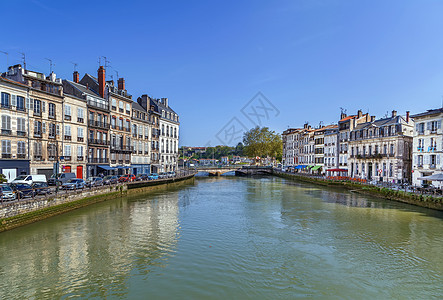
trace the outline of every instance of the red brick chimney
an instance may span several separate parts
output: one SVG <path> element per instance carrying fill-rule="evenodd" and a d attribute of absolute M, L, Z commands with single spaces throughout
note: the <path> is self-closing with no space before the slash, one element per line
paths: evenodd
<path fill-rule="evenodd" d="M 79 83 L 79 73 L 76 71 L 74 71 L 73 76 L 73 80 L 75 83 Z"/>
<path fill-rule="evenodd" d="M 409 123 L 410 115 L 410 111 L 406 111 L 406 122 Z"/>
<path fill-rule="evenodd" d="M 103 66 L 100 66 L 98 70 L 98 77 L 99 89 L 99 93 L 102 98 L 104 98 L 105 84 L 105 70 Z"/>
<path fill-rule="evenodd" d="M 118 90 L 125 90 L 125 82 L 124 78 L 119 78 L 118 81 Z"/>

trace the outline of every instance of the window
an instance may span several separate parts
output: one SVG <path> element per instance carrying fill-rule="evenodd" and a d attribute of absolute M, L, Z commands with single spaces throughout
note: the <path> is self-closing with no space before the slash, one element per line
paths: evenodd
<path fill-rule="evenodd" d="M 112 99 L 111 104 L 112 102 L 112 109 L 115 110 L 116 110 L 117 104 L 116 103 L 116 99 Z"/>
<path fill-rule="evenodd" d="M 77 130 L 77 135 L 78 137 L 83 138 L 84 136 L 84 128 L 78 127 Z"/>
<path fill-rule="evenodd" d="M 165 127 L 166 126 L 162 125 L 161 133 L 164 137 L 165 133 Z"/>
<path fill-rule="evenodd" d="M 385 143 L 384 148 L 384 152 L 382 153 L 387 154 L 387 146 Z"/>
<path fill-rule="evenodd" d="M 51 123 L 50 125 L 49 123 L 49 137 L 51 138 L 55 138 L 56 136 L 56 124 Z"/>
<path fill-rule="evenodd" d="M 57 152 L 56 145 L 51 143 L 49 143 L 47 147 L 48 153 L 48 159 L 54 161 L 52 160 L 56 160 Z"/>
<path fill-rule="evenodd" d="M 17 96 L 17 105 L 16 103 L 17 110 L 19 110 L 24 111 L 25 109 L 25 102 L 24 97 L 20 96 Z"/>
<path fill-rule="evenodd" d="M 441 127 L 441 121 L 429 121 L 431 122 L 427 122 L 427 129 L 431 131 L 432 132 L 436 132 L 438 128 L 439 130 Z"/>
<path fill-rule="evenodd" d="M 17 158 L 25 158 L 26 156 L 26 142 L 22 141 L 18 141 L 17 144 Z"/>
<path fill-rule="evenodd" d="M 10 94 L 2 92 L 1 95 L 1 107 L 5 108 L 9 108 L 10 106 Z"/>
<path fill-rule="evenodd" d="M 67 120 L 71 120 L 71 107 L 70 105 L 66 105 L 65 103 L 64 108 L 64 119 Z"/>
<path fill-rule="evenodd" d="M 119 111 L 122 112 L 124 111 L 124 103 L 121 101 L 119 101 Z"/>
<path fill-rule="evenodd" d="M 71 154 L 71 145 L 64 145 L 64 151 L 63 155 L 65 156 L 69 156 L 70 158 Z"/>
<path fill-rule="evenodd" d="M 64 136 L 65 140 L 71 140 L 71 126 L 69 125 L 65 125 L 64 130 L 65 128 L 64 132 Z"/>
<path fill-rule="evenodd" d="M 53 103 L 49 103 L 48 106 L 48 117 L 51 118 L 55 118 L 56 108 L 55 104 Z"/>
<path fill-rule="evenodd" d="M 117 118 L 113 117 L 111 119 L 111 126 L 114 130 L 116 126 L 116 119 Z"/>
<path fill-rule="evenodd" d="M 130 104 L 128 102 L 126 105 L 126 113 L 129 114 L 130 114 L 131 108 Z"/>
<path fill-rule="evenodd" d="M 26 119 L 24 118 L 17 118 L 17 135 L 21 136 L 25 136 L 26 134 Z"/>
<path fill-rule="evenodd" d="M 83 158 L 84 152 L 84 147 L 79 145 L 78 147 L 77 145 L 77 156 L 79 159 L 79 157 Z"/>
<path fill-rule="evenodd" d="M 77 121 L 81 123 L 85 122 L 84 121 L 84 112 L 83 108 L 77 108 Z"/>
<path fill-rule="evenodd" d="M 394 164 L 390 163 L 389 168 L 389 177 L 393 177 L 393 165 Z"/>
<path fill-rule="evenodd" d="M 10 135 L 11 133 L 11 117 L 7 115 L 2 115 L 1 119 L 2 121 L 1 133 L 3 134 Z"/>
<path fill-rule="evenodd" d="M 119 119 L 118 120 L 118 125 L 120 130 L 123 130 L 123 119 L 121 118 Z"/>
<path fill-rule="evenodd" d="M 34 142 L 34 159 L 37 160 L 42 160 L 42 143 L 40 142 Z"/>
<path fill-rule="evenodd" d="M 42 104 L 40 100 L 34 99 L 34 114 L 37 115 L 41 115 L 42 111 Z"/>
<path fill-rule="evenodd" d="M 11 158 L 11 141 L 9 140 L 2 140 L 2 158 Z"/>
<path fill-rule="evenodd" d="M 128 120 L 126 120 L 126 129 L 129 133 L 130 129 L 130 121 Z"/>
<path fill-rule="evenodd" d="M 42 122 L 40 121 L 34 121 L 34 136 L 41 136 L 42 132 Z"/>
<path fill-rule="evenodd" d="M 418 162 L 417 163 L 418 167 L 422 167 L 423 165 L 423 155 L 418 155 Z"/>
<path fill-rule="evenodd" d="M 390 144 L 390 154 L 393 155 L 394 155 L 394 144 Z"/>
<path fill-rule="evenodd" d="M 416 130 L 418 134 L 424 134 L 425 123 L 420 123 L 416 124 Z"/>

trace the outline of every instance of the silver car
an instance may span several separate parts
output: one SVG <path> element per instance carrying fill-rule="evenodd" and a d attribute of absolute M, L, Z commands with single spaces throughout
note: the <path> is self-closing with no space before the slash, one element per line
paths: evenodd
<path fill-rule="evenodd" d="M 1 195 L 1 199 L 4 201 L 9 201 L 16 200 L 16 195 L 12 189 L 8 184 L 0 184 Z"/>

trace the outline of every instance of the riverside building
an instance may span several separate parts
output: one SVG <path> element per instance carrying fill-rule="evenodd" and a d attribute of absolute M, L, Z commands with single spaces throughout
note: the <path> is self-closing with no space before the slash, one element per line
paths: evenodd
<path fill-rule="evenodd" d="M 348 162 L 350 166 L 350 173 L 352 177 L 364 179 L 371 181 L 380 181 L 396 183 L 411 182 L 412 161 L 411 159 L 412 149 L 413 121 L 410 119 L 408 111 L 405 117 L 401 116 L 397 116 L 397 113 L 394 109 L 391 116 L 377 120 L 372 116 L 370 122 L 356 124 L 350 134 L 350 139 L 349 143 L 350 155 Z"/>
<path fill-rule="evenodd" d="M 442 182 L 438 181 L 427 182 L 417 178 L 443 173 L 443 163 L 441 158 L 442 154 L 442 146 L 443 134 L 441 126 L 441 121 L 443 117 L 443 108 L 432 109 L 422 113 L 416 114 L 412 116 L 415 122 L 413 141 L 413 164 L 412 183 L 419 186 L 423 184 L 430 183 L 438 187 L 443 187 Z"/>

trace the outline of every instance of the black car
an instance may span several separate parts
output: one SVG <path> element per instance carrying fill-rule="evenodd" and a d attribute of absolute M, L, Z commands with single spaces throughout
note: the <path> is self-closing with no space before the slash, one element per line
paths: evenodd
<path fill-rule="evenodd" d="M 49 187 L 47 183 L 43 182 L 36 182 L 32 184 L 32 187 L 35 191 L 35 195 L 46 195 L 51 193 L 51 189 Z"/>
<path fill-rule="evenodd" d="M 19 198 L 33 197 L 35 194 L 33 189 L 31 185 L 22 183 L 11 183 L 10 185 L 13 190 L 15 191 Z"/>
<path fill-rule="evenodd" d="M 103 184 L 105 185 L 109 185 L 118 183 L 118 176 L 112 175 L 108 175 L 103 178 Z"/>
<path fill-rule="evenodd" d="M 138 174 L 135 179 L 135 181 L 141 181 L 148 180 L 148 175 L 146 174 Z"/>

